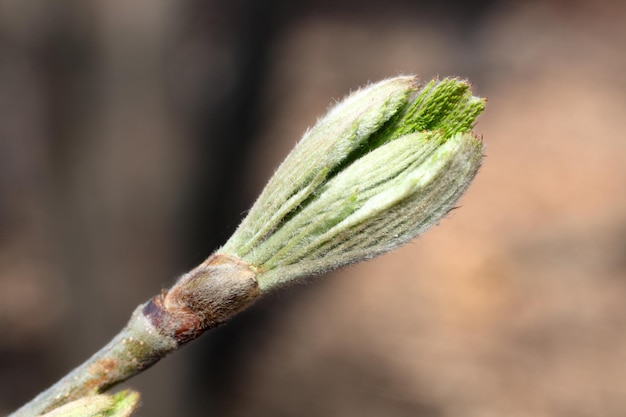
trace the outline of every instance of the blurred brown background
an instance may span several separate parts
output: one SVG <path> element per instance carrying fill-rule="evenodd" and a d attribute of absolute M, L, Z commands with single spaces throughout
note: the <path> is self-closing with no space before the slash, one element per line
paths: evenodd
<path fill-rule="evenodd" d="M 144 394 L 140 416 L 246 416 L 593 417 L 626 416 L 626 77 L 626 6 L 620 1 L 408 1 L 236 0 L 229 2 L 190 0 L 113 1 L 109 0 L 0 0 L 0 416 L 23 403 L 103 345 L 126 321 L 132 309 L 206 257 L 227 238 L 274 169 L 302 133 L 336 99 L 367 82 L 402 73 L 416 73 L 424 78 L 456 74 L 473 80 L 476 92 L 490 100 L 476 128 L 488 145 L 485 165 L 456 212 L 420 239 L 395 253 L 274 294 L 128 383 Z"/>

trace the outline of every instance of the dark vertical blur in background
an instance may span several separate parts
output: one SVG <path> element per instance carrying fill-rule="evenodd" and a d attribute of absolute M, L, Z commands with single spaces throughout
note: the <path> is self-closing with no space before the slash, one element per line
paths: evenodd
<path fill-rule="evenodd" d="M 286 152 L 332 101 L 367 82 L 402 73 L 416 73 L 424 78 L 457 74 L 473 81 L 478 94 L 489 97 L 487 110 L 476 127 L 488 146 L 486 164 L 456 212 L 413 244 L 381 258 L 273 295 L 128 383 L 143 393 L 142 416 L 279 416 L 568 417 L 626 416 L 626 77 L 626 5 L 619 1 L 410 1 L 236 0 L 232 1 L 0 0 L 0 415 L 20 405 L 103 345 L 125 322 L 133 308 L 168 285 L 225 241 Z"/>

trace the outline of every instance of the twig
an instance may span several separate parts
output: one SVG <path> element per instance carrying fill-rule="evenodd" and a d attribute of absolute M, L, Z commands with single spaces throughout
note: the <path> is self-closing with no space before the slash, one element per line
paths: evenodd
<path fill-rule="evenodd" d="M 14 413 L 9 417 L 30 417 L 42 414 L 68 402 L 89 395 L 101 393 L 151 366 L 159 360 L 209 329 L 217 326 L 234 314 L 251 304 L 260 295 L 254 272 L 243 262 L 228 255 L 218 254 L 210 257 L 203 263 L 180 279 L 171 290 L 156 296 L 146 303 L 139 306 L 133 313 L 126 327 L 98 352 L 51 387 Z"/>

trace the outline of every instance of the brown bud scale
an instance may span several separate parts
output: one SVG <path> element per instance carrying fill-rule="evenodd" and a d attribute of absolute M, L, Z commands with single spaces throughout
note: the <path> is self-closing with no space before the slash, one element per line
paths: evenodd
<path fill-rule="evenodd" d="M 170 290 L 156 296 L 145 305 L 143 313 L 161 334 L 171 337 L 180 345 L 196 338 L 205 331 L 219 325 L 236 313 L 250 305 L 260 294 L 255 274 L 248 264 L 237 258 L 223 254 L 214 254 L 195 269 L 184 275 L 180 279 Z"/>

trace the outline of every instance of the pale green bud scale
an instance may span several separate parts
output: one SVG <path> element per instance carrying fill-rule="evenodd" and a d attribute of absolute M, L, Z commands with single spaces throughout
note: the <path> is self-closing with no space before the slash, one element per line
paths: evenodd
<path fill-rule="evenodd" d="M 457 79 L 435 80 L 420 88 L 415 77 L 397 77 L 367 87 L 354 93 L 336 106 L 307 133 L 277 171 L 237 231 L 220 251 L 240 257 L 258 271 L 259 287 L 263 290 L 289 281 L 295 278 L 331 269 L 383 253 L 411 240 L 445 215 L 469 185 L 480 165 L 482 158 L 482 142 L 470 132 L 476 118 L 484 108 L 485 100 L 472 96 L 469 84 Z"/>

